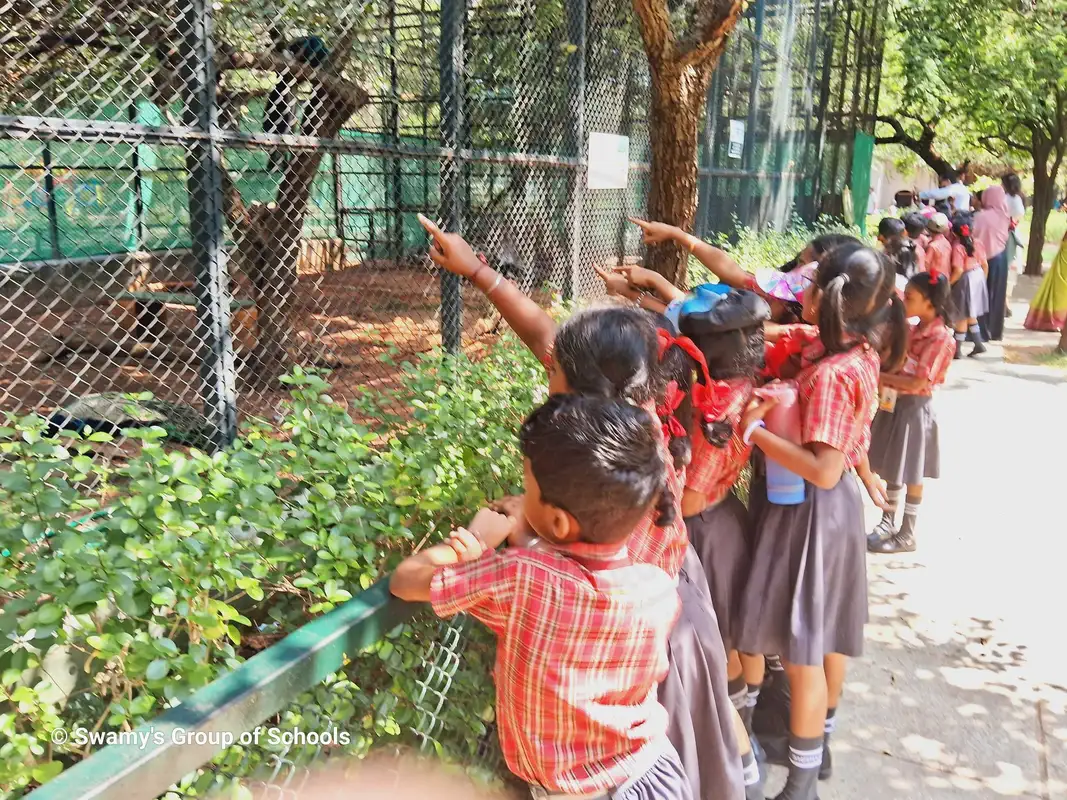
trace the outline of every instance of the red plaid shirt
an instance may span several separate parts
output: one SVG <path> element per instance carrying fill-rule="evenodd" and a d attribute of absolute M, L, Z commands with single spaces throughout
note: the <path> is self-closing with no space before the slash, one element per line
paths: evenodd
<path fill-rule="evenodd" d="M 801 409 L 803 443 L 824 443 L 845 454 L 847 468 L 855 468 L 860 462 L 870 445 L 870 426 L 876 411 L 880 362 L 878 354 L 865 343 L 856 345 L 846 352 L 825 356 L 821 341 L 806 346 L 801 357 L 803 366 L 797 377 L 799 401 Z"/>
<path fill-rule="evenodd" d="M 931 239 L 926 248 L 926 270 L 939 272 L 948 275 L 950 270 L 952 253 L 952 245 L 944 235 L 939 234 Z"/>
<path fill-rule="evenodd" d="M 744 432 L 740 429 L 740 420 L 752 396 L 753 384 L 751 380 L 738 379 L 727 382 L 732 390 L 723 418 L 733 426 L 734 434 L 724 448 L 719 448 L 709 443 L 700 430 L 698 418 L 693 428 L 692 441 L 692 459 L 686 471 L 686 488 L 704 494 L 709 504 L 716 504 L 727 494 L 736 482 L 742 469 L 749 459 L 752 447 L 743 443 L 742 438 Z"/>
<path fill-rule="evenodd" d="M 668 717 L 657 699 L 657 685 L 668 671 L 667 641 L 680 605 L 675 581 L 656 566 L 630 563 L 623 546 L 578 545 L 556 548 L 543 543 L 535 548 L 491 552 L 476 561 L 438 569 L 431 583 L 431 602 L 436 613 L 444 618 L 465 611 L 485 623 L 498 637 L 495 677 L 500 744 L 508 766 L 517 777 L 553 792 L 580 794 L 609 790 L 627 781 L 638 768 L 637 756 L 645 745 L 666 735 Z"/>
<path fill-rule="evenodd" d="M 916 270 L 920 272 L 926 271 L 926 249 L 921 239 L 915 242 Z"/>
<path fill-rule="evenodd" d="M 957 242 L 951 245 L 951 266 L 952 270 L 960 269 L 964 272 L 983 268 L 983 265 L 987 263 L 987 259 L 984 247 L 980 242 L 974 242 L 974 255 L 968 255 L 965 247 L 961 243 Z"/>
<path fill-rule="evenodd" d="M 922 376 L 930 381 L 929 387 L 921 391 L 900 393 L 932 396 L 934 388 L 944 383 L 948 369 L 955 355 L 955 341 L 953 333 L 939 318 L 925 324 L 914 325 L 910 332 L 907 359 L 899 374 L 910 376 Z"/>

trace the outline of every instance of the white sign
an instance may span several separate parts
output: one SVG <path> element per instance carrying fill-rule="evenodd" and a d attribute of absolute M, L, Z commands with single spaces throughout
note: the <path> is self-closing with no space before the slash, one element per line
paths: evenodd
<path fill-rule="evenodd" d="M 745 122 L 741 120 L 730 120 L 730 132 L 728 152 L 728 157 L 736 159 L 742 158 L 745 138 Z"/>
<path fill-rule="evenodd" d="M 587 187 L 591 189 L 626 189 L 628 184 L 629 162 L 629 137 L 604 133 L 592 132 L 589 135 L 589 145 Z"/>

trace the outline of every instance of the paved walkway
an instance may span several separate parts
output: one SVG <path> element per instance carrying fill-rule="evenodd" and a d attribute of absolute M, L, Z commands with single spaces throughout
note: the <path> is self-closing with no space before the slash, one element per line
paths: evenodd
<path fill-rule="evenodd" d="M 956 362 L 938 399 L 943 479 L 929 483 L 920 519 L 918 552 L 910 556 L 868 557 L 871 617 L 866 656 L 852 665 L 838 717 L 840 729 L 834 745 L 835 777 L 820 787 L 821 800 L 892 800 L 1017 797 L 1067 800 L 1067 469 L 1067 372 L 1002 364 L 998 346 L 980 361 Z M 1027 307 L 1017 304 L 1008 339 L 1034 344 L 1035 336 L 1017 329 Z M 777 790 L 784 772 L 775 769 L 771 788 Z M 1057 337 L 1049 333 L 1038 337 L 1051 348 Z M 868 517 L 873 527 L 880 514 L 870 507 Z"/>

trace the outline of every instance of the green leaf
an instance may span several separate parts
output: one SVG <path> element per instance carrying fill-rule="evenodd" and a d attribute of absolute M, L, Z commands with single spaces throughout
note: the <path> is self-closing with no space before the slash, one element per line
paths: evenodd
<path fill-rule="evenodd" d="M 147 680 L 152 681 L 158 681 L 166 677 L 170 670 L 170 665 L 165 659 L 156 659 L 149 664 L 145 674 Z"/>
<path fill-rule="evenodd" d="M 44 784 L 61 773 L 65 767 L 61 761 L 51 761 L 34 767 L 31 772 L 32 779 L 39 784 Z"/>
<path fill-rule="evenodd" d="M 50 625 L 61 619 L 64 615 L 64 611 L 61 607 L 54 603 L 46 603 L 38 608 L 36 615 L 36 620 L 39 625 Z"/>
<path fill-rule="evenodd" d="M 180 484 L 175 491 L 176 497 L 180 500 L 187 503 L 196 503 L 201 499 L 202 493 L 198 487 L 186 484 Z"/>

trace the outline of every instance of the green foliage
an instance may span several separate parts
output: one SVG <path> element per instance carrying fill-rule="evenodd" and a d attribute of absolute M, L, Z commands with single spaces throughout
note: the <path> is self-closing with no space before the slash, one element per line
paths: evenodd
<path fill-rule="evenodd" d="M 822 234 L 834 232 L 859 236 L 858 229 L 848 228 L 836 221 L 825 218 L 813 225 L 808 225 L 798 219 L 794 219 L 790 227 L 782 231 L 769 230 L 757 232 L 738 224 L 736 240 L 732 241 L 723 235 L 713 243 L 727 251 L 742 268 L 751 273 L 763 267 L 776 268 L 788 262 L 800 253 L 812 239 Z M 713 283 L 718 280 L 695 259 L 691 258 L 688 272 L 690 287 L 706 282 Z"/>
<path fill-rule="evenodd" d="M 439 538 L 486 500 L 518 489 L 522 475 L 515 430 L 542 390 L 544 374 L 526 350 L 508 339 L 478 362 L 432 355 L 403 368 L 404 387 L 387 396 L 368 392 L 348 408 L 333 400 L 322 377 L 298 370 L 285 379 L 292 397 L 279 430 L 260 422 L 248 423 L 234 447 L 216 454 L 164 449 L 160 428 L 126 432 L 142 444 L 141 454 L 113 469 L 93 460 L 90 445 L 108 437 L 98 433 L 47 438 L 39 418 L 13 419 L 0 433 L 0 549 L 0 785 L 14 797 L 89 754 L 91 747 L 49 744 L 55 727 L 123 731 L 151 718 L 253 655 L 257 649 L 365 589 L 416 545 Z M 333 727 L 353 734 L 347 751 L 359 754 L 382 742 L 414 742 L 414 729 L 426 729 L 416 704 L 424 659 L 438 637 L 438 621 L 426 618 L 394 632 L 327 682 L 302 696 L 272 724 L 309 731 Z M 452 737 L 436 736 L 443 756 L 471 758 L 483 735 L 493 687 L 485 680 L 492 651 L 481 637 L 469 646 L 455 683 L 464 687 L 463 701 L 447 703 L 437 723 Z M 189 776 L 182 789 L 196 796 L 257 769 L 271 751 L 233 746 L 216 758 L 215 769 Z M 69 659 L 74 686 L 61 686 L 45 659 Z M 109 511 L 88 525 L 70 521 L 98 508 L 103 498 Z M 409 415 L 384 414 L 385 407 L 410 409 Z M 376 419 L 373 428 L 353 420 Z"/>

